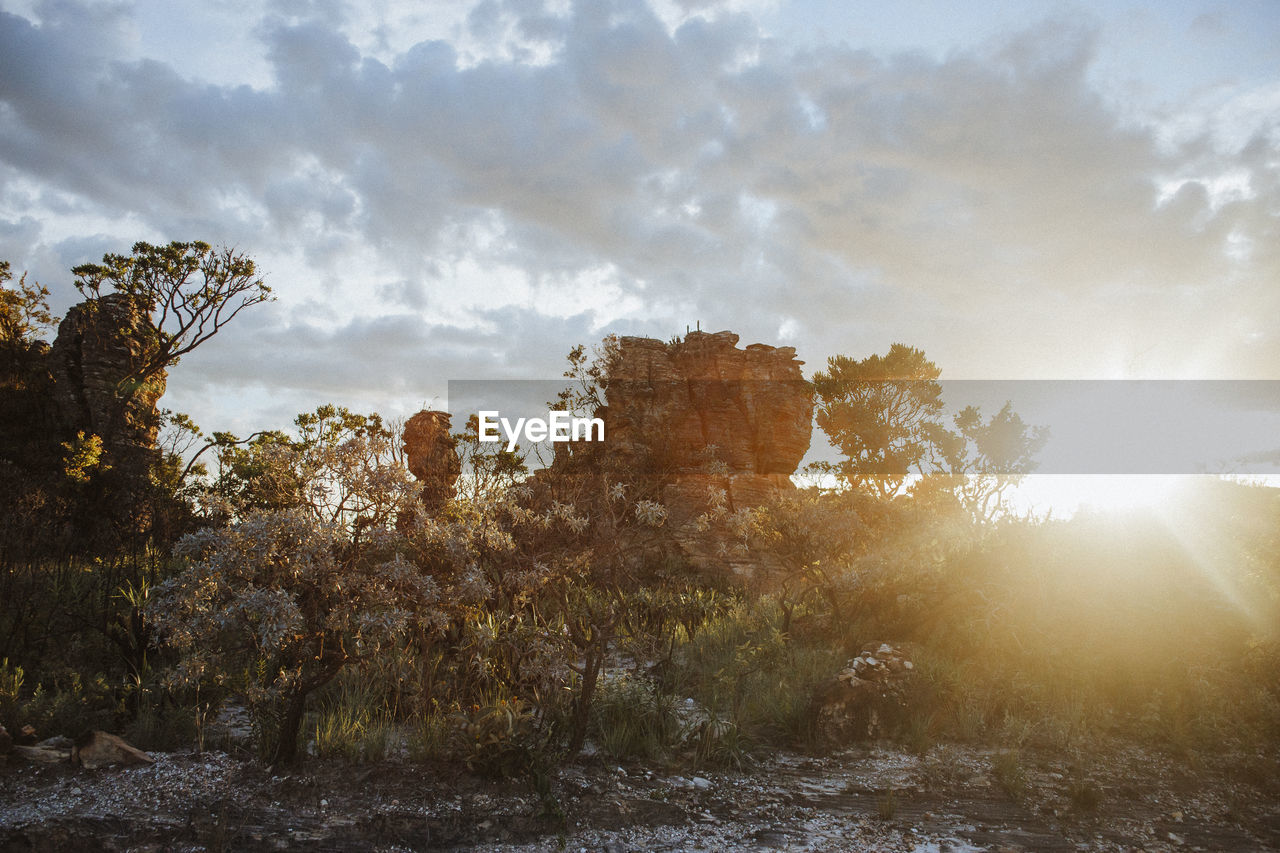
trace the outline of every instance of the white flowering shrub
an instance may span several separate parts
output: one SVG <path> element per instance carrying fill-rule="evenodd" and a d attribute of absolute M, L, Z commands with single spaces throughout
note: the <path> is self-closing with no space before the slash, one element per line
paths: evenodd
<path fill-rule="evenodd" d="M 277 763 L 293 759 L 307 700 L 346 667 L 373 663 L 387 673 L 386 661 L 405 655 L 414 661 L 385 690 L 405 700 L 399 707 L 453 719 L 467 759 L 502 767 L 528 757 L 524 746 L 514 747 L 481 723 L 520 707 L 522 724 L 509 727 L 508 737 L 551 742 L 568 711 L 570 752 L 581 746 L 596 681 L 623 626 L 647 549 L 659 538 L 667 509 L 639 490 L 637 495 L 604 470 L 518 483 L 502 478 L 463 493 L 437 512 L 422 507 L 393 433 L 378 419 L 327 406 L 297 418 L 295 434 L 268 433 L 245 445 L 228 440 L 220 451 L 218 472 L 207 500 L 208 516 L 227 522 L 187 537 L 174 550 L 182 569 L 155 591 L 147 615 L 179 658 L 174 680 L 201 683 L 217 681 L 246 696 L 258 722 L 263 755 Z M 467 733 L 487 732 L 473 744 Z"/>
<path fill-rule="evenodd" d="M 262 432 L 247 442 L 219 433 L 218 471 L 201 502 L 210 518 L 235 520 L 255 510 L 304 509 L 320 520 L 340 525 L 357 535 L 363 530 L 385 529 L 413 506 L 419 488 L 402 461 L 398 435 L 375 414 L 356 414 L 344 408 L 325 405 L 295 418 L 293 436 L 279 431 Z"/>
<path fill-rule="evenodd" d="M 439 628 L 442 618 L 436 606 L 442 595 L 437 581 L 399 553 L 370 544 L 362 546 L 345 527 L 299 509 L 256 512 L 227 528 L 203 530 L 182 539 L 174 551 L 185 563 L 179 574 L 160 585 L 151 596 L 148 615 L 162 636 L 182 657 L 174 676 L 188 680 L 210 678 L 243 690 L 261 725 L 266 755 L 276 762 L 292 760 L 307 696 L 330 681 L 345 665 L 365 659 L 406 636 L 410 630 Z"/>

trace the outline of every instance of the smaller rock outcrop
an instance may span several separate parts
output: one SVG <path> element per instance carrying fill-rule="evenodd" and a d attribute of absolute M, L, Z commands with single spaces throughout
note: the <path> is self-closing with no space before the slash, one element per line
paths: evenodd
<path fill-rule="evenodd" d="M 403 446 L 410 471 L 422 485 L 421 492 L 423 503 L 429 511 L 438 510 L 454 497 L 456 482 L 461 473 L 461 464 L 456 447 L 456 442 L 450 432 L 451 416 L 448 412 L 424 410 L 415 414 L 406 421 L 402 434 Z"/>
<path fill-rule="evenodd" d="M 21 758 L 38 763 L 57 763 L 66 761 L 70 758 L 74 745 L 70 739 L 64 736 L 59 735 L 48 738 L 33 745 L 18 745 L 13 747 L 14 754 Z M 30 730 L 28 725 L 23 732 Z"/>
<path fill-rule="evenodd" d="M 816 689 L 810 706 L 819 739 L 831 745 L 892 735 L 903 721 L 909 706 L 907 686 L 914 672 L 913 664 L 902 650 L 887 643 L 865 644 L 858 656 L 849 661 L 836 676 Z"/>

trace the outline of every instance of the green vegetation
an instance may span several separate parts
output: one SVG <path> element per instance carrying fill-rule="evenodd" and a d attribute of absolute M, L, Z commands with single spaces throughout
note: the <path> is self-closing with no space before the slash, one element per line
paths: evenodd
<path fill-rule="evenodd" d="M 584 451 L 531 478 L 521 458 L 455 435 L 466 469 L 456 496 L 438 511 L 424 509 L 392 428 L 379 417 L 328 405 L 298 416 L 291 429 L 205 439 L 190 420 L 170 412 L 145 476 L 115 470 L 122 453 L 111 435 L 52 428 L 44 440 L 6 414 L 0 460 L 4 512 L 0 517 L 0 724 L 44 736 L 99 727 L 127 733 L 145 748 L 202 742 L 212 714 L 225 699 L 249 708 L 261 757 L 277 764 L 314 756 L 359 763 L 392 757 L 464 763 L 480 772 L 545 780 L 549 769 L 591 747 L 613 760 L 679 761 L 740 768 L 771 749 L 825 749 L 816 696 L 868 642 L 889 641 L 907 651 L 915 667 L 879 728 L 922 757 L 948 739 L 993 745 L 992 776 L 1014 798 L 1026 795 L 1025 750 L 1042 747 L 1077 755 L 1096 737 L 1127 737 L 1186 754 L 1230 743 L 1269 745 L 1280 739 L 1280 671 L 1276 632 L 1280 582 L 1280 496 L 1268 489 L 1214 479 L 1157 514 L 1042 522 L 1008 517 L 1001 502 L 1006 488 L 1030 471 L 1045 435 L 1005 407 L 989 418 L 970 408 L 944 426 L 936 402 L 938 370 L 917 350 L 897 346 L 885 358 L 836 359 L 816 379 L 820 422 L 847 456 L 834 469 L 840 489 L 806 488 L 767 506 L 732 513 L 713 501 L 704 521 L 730 545 L 760 558 L 760 571 L 746 577 L 695 566 L 666 543 L 661 490 Z M 135 247 L 135 255 L 77 269 L 87 296 L 106 286 L 141 300 L 150 320 L 140 345 L 153 356 L 129 375 L 144 378 L 203 340 L 197 317 L 223 322 L 267 296 L 247 259 L 195 243 Z M 37 419 L 53 416 L 35 333 L 50 322 L 40 289 L 4 290 L 5 396 Z M 600 362 L 572 352 L 566 404 L 583 407 L 600 398 L 611 348 Z M 1069 799 L 1080 812 L 1097 808 L 1102 792 L 1083 774 L 1070 780 Z M 173 294 L 195 285 L 190 315 L 166 316 L 158 280 Z M 147 513 L 94 520 L 95 510 L 124 494 Z M 897 813 L 891 790 L 878 803 L 885 820 Z M 132 400 L 136 385 L 121 381 L 120 400 Z M 203 440 L 206 464 L 188 459 Z"/>

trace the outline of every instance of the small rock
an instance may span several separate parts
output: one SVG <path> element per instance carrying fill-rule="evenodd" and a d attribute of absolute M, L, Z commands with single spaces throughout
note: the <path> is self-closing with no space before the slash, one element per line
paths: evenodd
<path fill-rule="evenodd" d="M 17 745 L 13 747 L 12 753 L 24 759 L 41 763 L 55 763 L 68 760 L 71 755 L 70 751 L 43 748 L 32 746 Z"/>
<path fill-rule="evenodd" d="M 71 752 L 71 761 L 87 769 L 95 769 L 115 764 L 151 764 L 155 761 L 146 753 L 132 746 L 118 736 L 98 730 L 94 730 L 81 737 Z"/>
<path fill-rule="evenodd" d="M 692 786 L 699 790 L 709 790 L 712 786 L 711 781 L 703 777 L 696 776 L 691 779 Z"/>
<path fill-rule="evenodd" d="M 39 742 L 35 745 L 37 748 L 63 750 L 72 750 L 74 747 L 74 742 L 68 737 L 61 735 L 56 735 Z"/>

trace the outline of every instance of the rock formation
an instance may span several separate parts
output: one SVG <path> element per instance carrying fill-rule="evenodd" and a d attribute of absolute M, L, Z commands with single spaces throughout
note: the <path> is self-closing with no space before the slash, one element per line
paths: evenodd
<path fill-rule="evenodd" d="M 809 447 L 813 409 L 812 395 L 793 348 L 754 344 L 739 350 L 738 335 L 728 331 L 712 333 L 697 331 L 669 344 L 650 338 L 623 337 L 609 371 L 605 406 L 597 415 L 604 418 L 607 451 L 629 469 L 659 478 L 674 537 L 683 551 L 697 562 L 724 562 L 722 543 L 712 541 L 696 520 L 715 504 L 713 494 L 722 493 L 726 513 L 762 505 L 779 492 L 794 489 L 790 479 Z"/>
<path fill-rule="evenodd" d="M 61 322 L 49 356 L 55 399 L 69 433 L 80 431 L 101 437 L 116 467 L 144 470 L 155 445 L 159 422 L 155 406 L 165 390 L 165 371 L 146 377 L 140 376 L 155 334 L 149 316 L 126 295 L 114 293 L 73 306 Z"/>
<path fill-rule="evenodd" d="M 870 643 L 863 646 L 859 656 L 849 661 L 835 677 L 816 688 L 811 701 L 810 710 L 819 739 L 832 746 L 845 745 L 850 741 L 871 739 L 893 735 L 899 731 L 909 715 L 911 700 L 908 686 L 913 673 L 913 665 L 903 650 L 886 643 Z"/>
<path fill-rule="evenodd" d="M 157 510 L 162 508 L 150 474 L 160 453 L 155 446 L 160 420 L 156 406 L 165 388 L 165 372 L 148 365 L 155 355 L 159 334 L 146 310 L 125 294 L 111 294 L 72 306 L 61 323 L 51 348 L 40 342 L 6 341 L 0 367 L 0 486 L 0 518 L 11 523 L 5 536 L 35 552 L 50 548 L 93 549 L 151 529 Z M 60 521 L 42 519 L 22 509 L 56 493 L 67 513 Z"/>
<path fill-rule="evenodd" d="M 71 762 L 90 770 L 113 765 L 153 764 L 154 760 L 149 754 L 133 746 L 118 736 L 98 730 L 92 730 L 77 740 L 70 753 Z"/>
<path fill-rule="evenodd" d="M 405 424 L 402 435 L 403 447 L 411 473 L 422 483 L 421 493 L 424 505 L 433 512 L 443 506 L 455 495 L 455 484 L 461 472 L 461 465 L 456 449 L 456 443 L 450 432 L 451 417 L 447 412 L 423 410 L 410 417 Z"/>
<path fill-rule="evenodd" d="M 793 348 L 755 344 L 738 349 L 739 336 L 729 331 L 710 333 L 696 331 L 670 343 L 642 337 L 622 337 L 607 358 L 604 403 L 592 415 L 604 421 L 604 441 L 556 443 L 553 465 L 529 478 L 536 500 L 549 504 L 599 500 L 584 483 L 622 484 L 626 495 L 658 500 L 666 512 L 659 547 L 705 571 L 751 574 L 760 567 L 760 557 L 727 548 L 729 518 L 741 510 L 762 506 L 780 494 L 795 489 L 790 479 L 809 448 L 814 401 Z M 460 466 L 446 413 L 422 411 L 405 423 L 404 444 L 411 470 L 422 484 L 427 506 L 438 507 L 451 497 Z"/>

